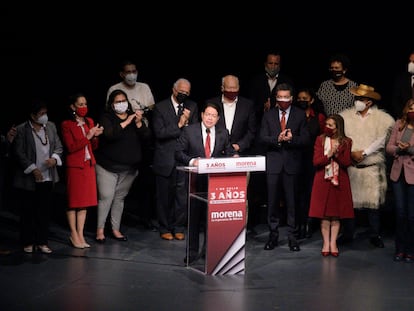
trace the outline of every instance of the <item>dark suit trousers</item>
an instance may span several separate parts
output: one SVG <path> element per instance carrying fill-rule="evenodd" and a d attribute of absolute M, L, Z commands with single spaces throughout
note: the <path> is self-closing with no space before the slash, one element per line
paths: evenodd
<path fill-rule="evenodd" d="M 279 224 L 280 226 L 281 206 L 282 198 L 286 209 L 287 219 L 287 223 L 289 227 L 288 234 L 290 236 L 292 235 L 296 225 L 296 213 L 297 199 L 296 195 L 297 183 L 297 175 L 288 174 L 284 172 L 277 174 L 267 174 L 268 210 L 268 223 L 270 234 L 278 234 Z"/>
<path fill-rule="evenodd" d="M 178 171 L 174 169 L 171 175 L 167 177 L 159 175 L 155 175 L 156 187 L 157 215 L 159 226 L 159 230 L 160 234 L 169 232 L 173 233 L 184 233 L 187 220 L 187 190 L 185 181 L 186 177 L 184 172 Z"/>

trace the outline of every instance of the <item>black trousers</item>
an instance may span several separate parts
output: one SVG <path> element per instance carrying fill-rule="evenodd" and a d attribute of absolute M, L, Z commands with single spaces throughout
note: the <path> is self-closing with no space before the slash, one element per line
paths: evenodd
<path fill-rule="evenodd" d="M 20 214 L 21 242 L 23 246 L 32 245 L 47 245 L 48 241 L 49 227 L 51 208 L 53 200 L 53 183 L 48 181 L 49 182 L 36 183 L 35 191 L 19 190 L 18 192 L 22 201 Z"/>

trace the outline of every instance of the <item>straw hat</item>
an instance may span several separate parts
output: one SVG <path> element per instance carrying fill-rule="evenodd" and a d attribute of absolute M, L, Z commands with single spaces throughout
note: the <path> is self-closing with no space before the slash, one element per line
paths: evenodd
<path fill-rule="evenodd" d="M 380 100 L 381 99 L 381 95 L 379 93 L 375 92 L 373 87 L 364 84 L 360 84 L 358 87 L 352 87 L 350 90 L 351 93 L 357 96 L 362 97 L 368 98 L 376 100 Z"/>

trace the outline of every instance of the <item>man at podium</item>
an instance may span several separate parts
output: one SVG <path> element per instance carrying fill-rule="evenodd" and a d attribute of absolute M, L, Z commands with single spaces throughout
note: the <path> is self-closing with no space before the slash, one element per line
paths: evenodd
<path fill-rule="evenodd" d="M 220 108 L 216 104 L 207 102 L 202 110 L 201 115 L 201 122 L 192 124 L 184 128 L 177 142 L 175 156 L 177 161 L 177 165 L 190 166 L 198 166 L 198 161 L 200 158 L 221 157 L 237 156 L 236 152 L 231 145 L 228 132 L 225 128 L 216 126 L 221 114 Z M 198 259 L 200 255 L 199 250 L 199 237 L 201 221 L 205 213 L 205 203 L 201 203 L 191 204 L 190 211 L 188 245 L 189 252 L 183 261 L 191 263 Z M 207 192 L 207 175 L 197 175 L 197 192 Z"/>

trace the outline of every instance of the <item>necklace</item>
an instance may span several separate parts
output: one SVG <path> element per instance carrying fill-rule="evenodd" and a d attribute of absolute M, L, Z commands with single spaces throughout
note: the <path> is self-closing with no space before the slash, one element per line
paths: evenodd
<path fill-rule="evenodd" d="M 38 134 L 35 128 L 33 126 L 32 129 L 35 135 L 40 141 L 42 144 L 42 145 L 46 146 L 48 143 L 48 138 L 47 133 L 46 131 L 44 127 L 45 138 L 45 142 L 43 142 L 42 137 L 39 135 Z"/>

